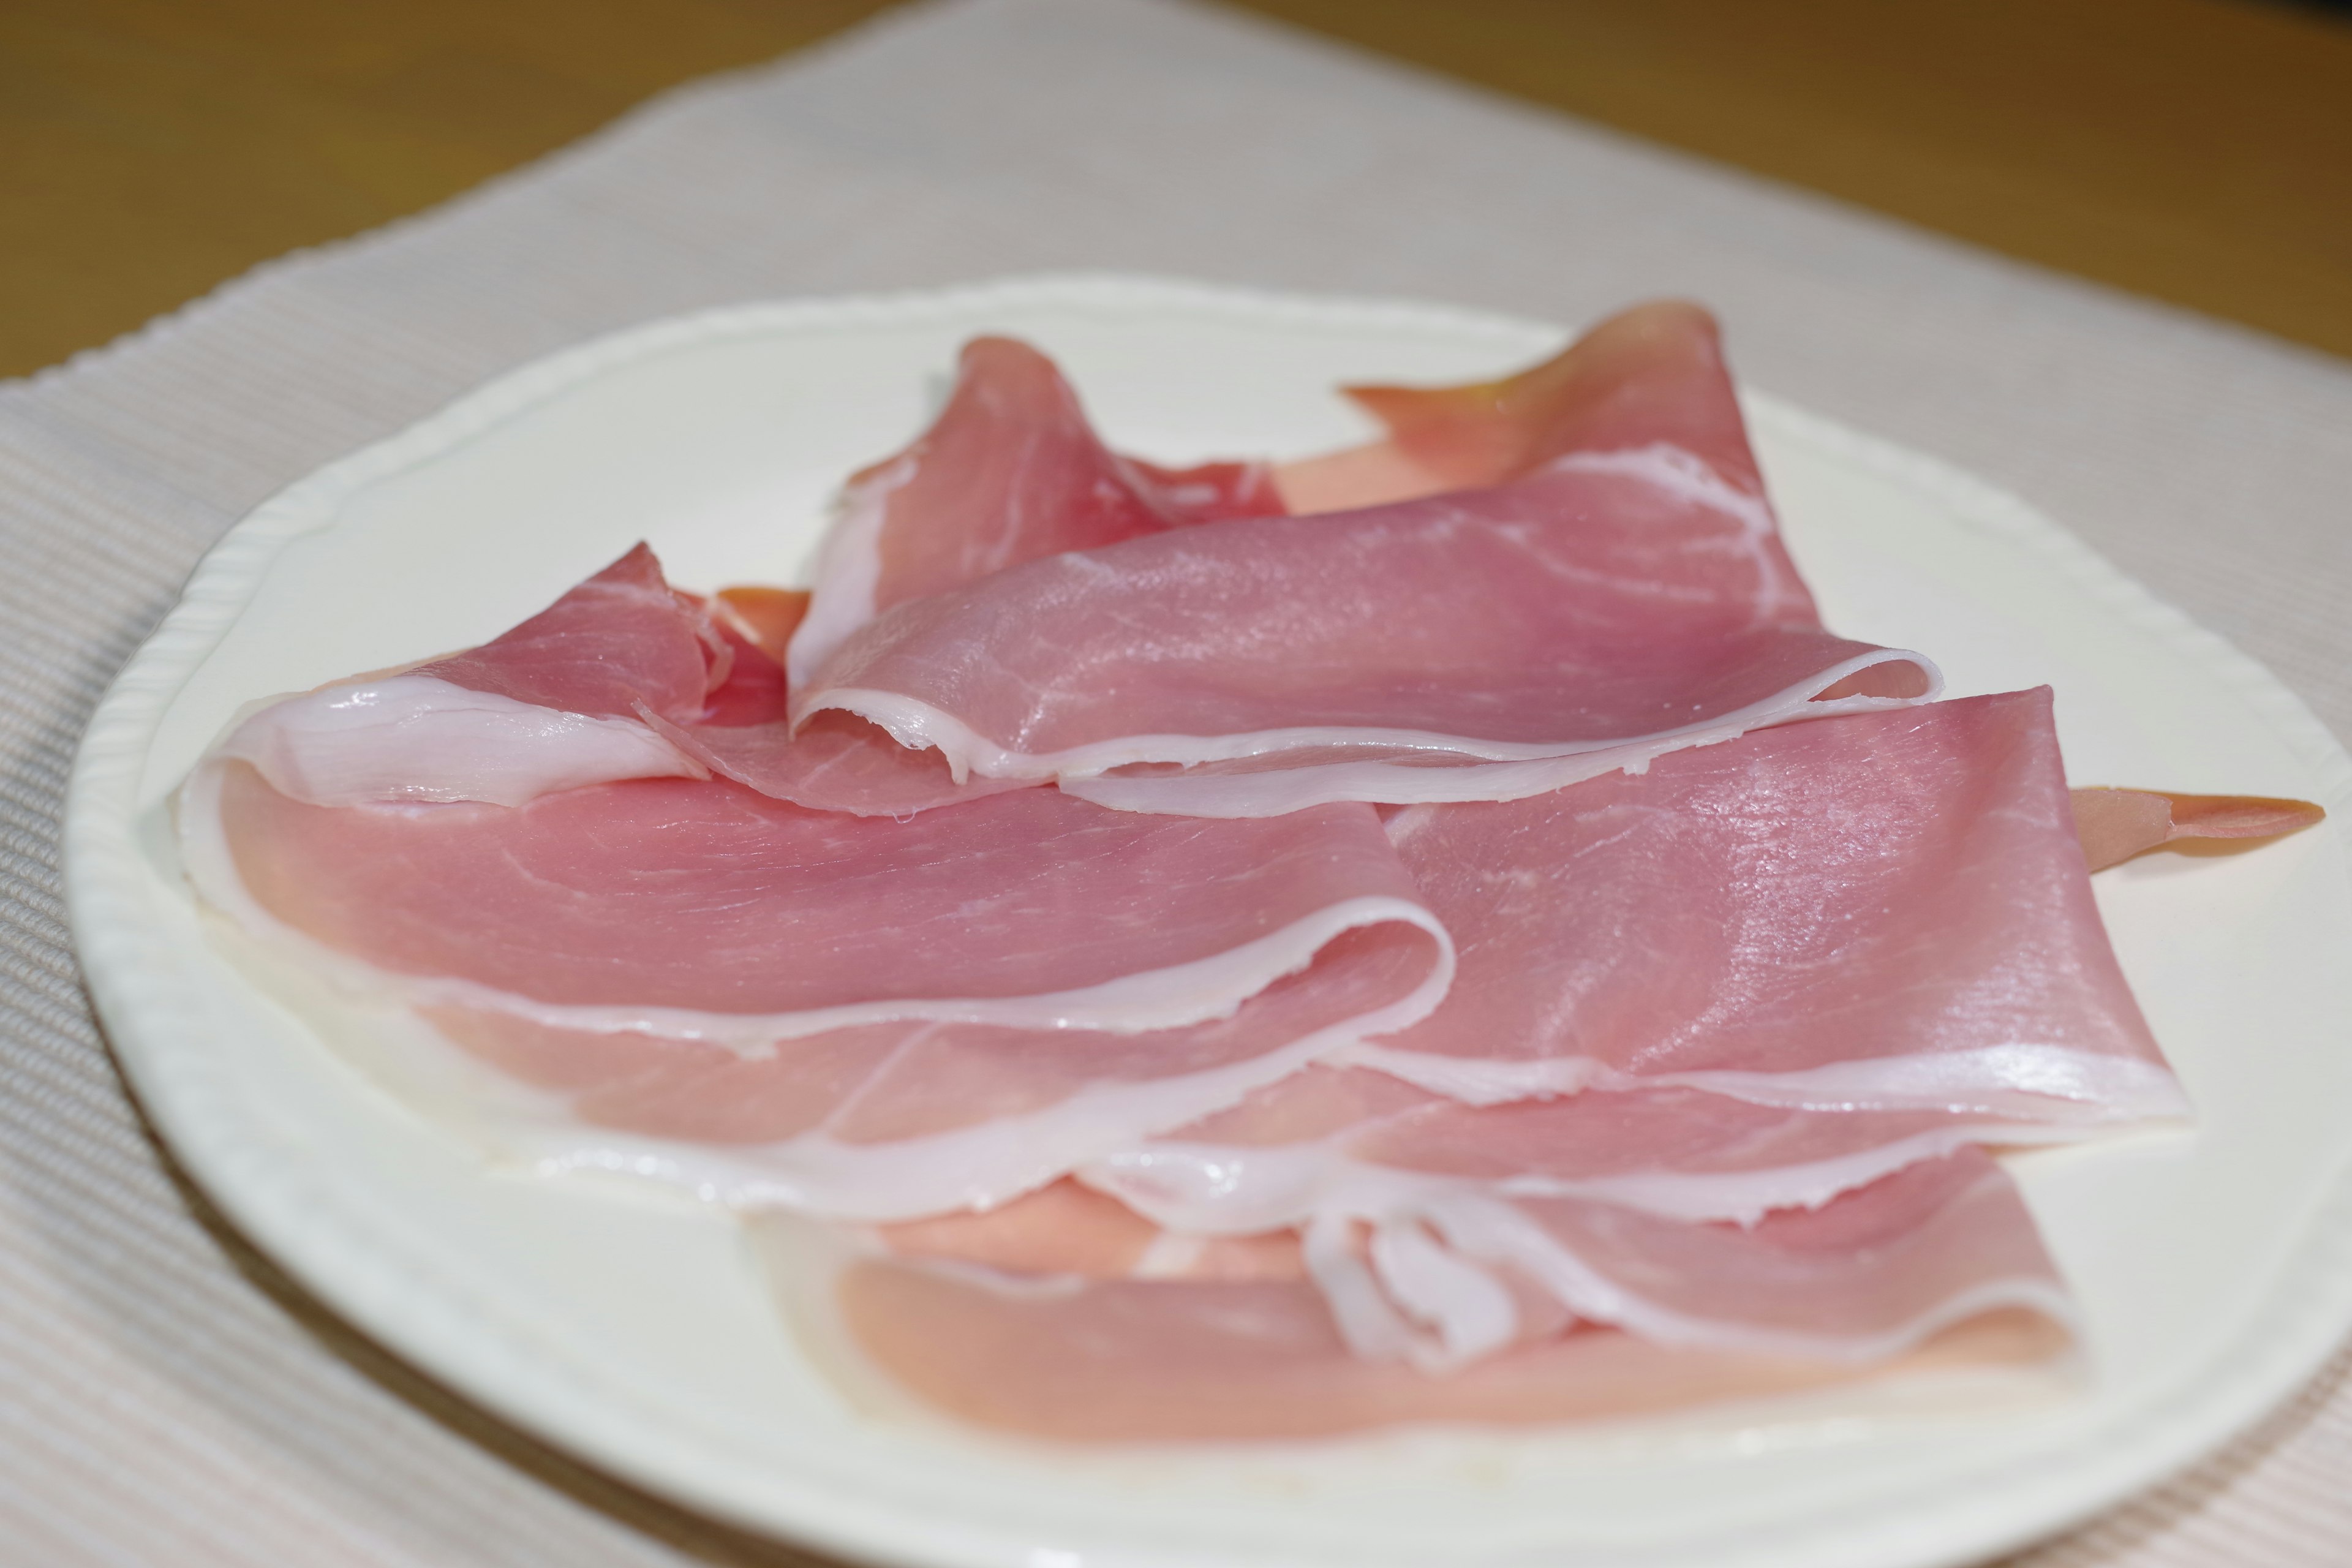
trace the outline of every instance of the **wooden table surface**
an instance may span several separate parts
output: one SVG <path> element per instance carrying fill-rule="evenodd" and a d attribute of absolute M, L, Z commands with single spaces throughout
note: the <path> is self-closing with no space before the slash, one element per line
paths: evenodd
<path fill-rule="evenodd" d="M 1260 13 L 1853 202 L 2014 255 L 2352 356 L 2352 23 L 2257 0 L 1247 0 Z M 884 9 L 881 0 L 0 0 L 0 374 L 25 374 L 129 330 L 268 258 L 414 212 L 583 134 L 664 86 L 803 46 Z"/>

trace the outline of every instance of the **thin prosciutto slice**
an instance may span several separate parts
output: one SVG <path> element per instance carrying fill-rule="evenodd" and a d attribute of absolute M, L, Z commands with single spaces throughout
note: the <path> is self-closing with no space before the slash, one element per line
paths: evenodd
<path fill-rule="evenodd" d="M 1087 1167 L 1082 1179 L 1160 1226 L 1183 1234 L 1243 1235 L 1308 1223 L 1319 1212 L 1384 1224 L 1458 1192 L 1590 1199 L 1672 1218 L 1752 1223 L 1775 1208 L 1812 1207 L 1906 1166 L 1973 1144 L 2028 1144 L 2081 1137 L 2082 1129 L 1937 1108 L 1822 1110 L 1767 1104 L 1679 1087 L 1602 1090 L 1471 1106 L 1375 1069 L 1319 1065 L 1255 1092 L 1245 1100 Z M 1475 968 L 1458 971 L 1456 996 L 1477 983 Z"/>
<path fill-rule="evenodd" d="M 1680 1238 L 1692 1230 L 1723 1248 L 1741 1226 L 1783 1235 L 1796 1213 L 1863 1209 L 1939 1213 L 1942 1201 L 1898 1195 L 1987 1169 L 1974 1142 L 2009 1142 L 2006 1128 L 1929 1112 L 1813 1111 L 1759 1106 L 1691 1090 L 1591 1091 L 1558 1099 L 1473 1109 L 1439 1099 L 1375 1072 L 1313 1068 L 1257 1090 L 1240 1105 L 1083 1169 L 1079 1177 L 1101 1195 L 1093 1208 L 1069 1194 L 1042 1194 L 998 1213 L 891 1230 L 891 1247 L 1032 1272 L 1049 1268 L 1095 1278 L 1314 1278 L 1360 1353 L 1444 1369 L 1530 1337 L 1558 1312 L 1624 1325 L 1675 1342 L 1717 1332 L 1685 1322 L 1696 1303 Z M 1040 1247 L 1038 1208 L 1070 1220 L 1055 1252 Z M 1809 1320 L 1793 1287 L 1780 1324 L 1791 1331 Z M 1810 1353 L 1875 1353 L 1864 1345 L 1825 1345 Z M 2031 1226 L 2003 1223 L 2002 1235 L 2031 1237 Z"/>
<path fill-rule="evenodd" d="M 2183 1114 L 2186 1106 L 2118 968 L 2094 902 L 2044 689 L 1777 728 L 1525 801 L 1414 808 L 1391 816 L 1387 830 L 1416 882 L 1460 945 L 1465 979 L 1437 1016 L 1351 1054 L 1353 1058 L 1465 1101 L 1496 1101 L 1587 1088 L 1683 1087 L 1766 1103 L 1828 1110 L 1941 1110 L 1954 1115 L 2095 1127 Z"/>
<path fill-rule="evenodd" d="M 676 1185 L 716 1202 L 852 1220 L 897 1221 L 999 1206 L 1068 1172 L 1232 1101 L 1426 1002 L 1433 944 L 1419 929 L 1394 925 L 1349 931 L 1323 946 L 1307 965 L 1249 997 L 1228 1017 L 1141 1033 L 922 1020 L 877 1021 L 778 1038 L 756 1051 L 643 1028 L 595 1031 L 552 1027 L 507 1011 L 429 1005 L 400 1040 L 403 1082 L 500 1156 L 542 1173 L 608 1171 Z"/>
<path fill-rule="evenodd" d="M 1350 385 L 1342 392 L 1389 428 L 1389 436 L 1368 445 L 1283 464 L 1274 480 L 1293 512 L 1344 510 L 1507 482 L 1571 452 L 1632 449 L 1662 442 L 1699 460 L 1727 483 L 1759 499 L 1765 493 L 1722 355 L 1719 331 L 1710 312 L 1685 301 L 1661 300 L 1609 317 L 1549 360 L 1495 381 L 1443 387 Z"/>
<path fill-rule="evenodd" d="M 841 1311 L 862 1357 L 933 1408 L 985 1429 L 1079 1444 L 1302 1439 L 1423 1422 L 1520 1425 L 1629 1417 L 1914 1372 L 2043 1363 L 2065 1343 L 2065 1332 L 2031 1312 L 1992 1313 L 1929 1337 L 1895 1363 L 1866 1370 L 1834 1362 L 1659 1345 L 1619 1331 L 1581 1327 L 1435 1378 L 1402 1363 L 1367 1361 L 1352 1352 L 1311 1286 L 1278 1281 L 1150 1282 L 1034 1286 L 917 1263 L 880 1259 L 853 1264 L 843 1281 Z"/>
<path fill-rule="evenodd" d="M 902 823 L 807 811 L 719 781 L 639 780 L 562 792 L 515 808 L 474 805 L 321 807 L 282 795 L 248 765 L 230 761 L 201 770 L 183 793 L 184 837 L 200 891 L 242 922 L 392 978 L 411 999 L 507 1012 L 553 1026 L 595 1030 L 635 1027 L 753 1046 L 842 1025 L 909 1019 L 1136 1031 L 1222 1018 L 1342 932 L 1402 921 L 1443 950 L 1429 964 L 1433 1003 L 1452 969 L 1445 935 L 1411 888 L 1370 808 L 1344 806 L 1252 824 L 1143 818 L 1091 806 L 1051 791 L 1016 791 Z"/>
<path fill-rule="evenodd" d="M 958 775 L 1059 780 L 1063 789 L 1120 808 L 1206 816 L 1271 816 L 1338 798 L 1386 802 L 1514 798 L 1790 719 L 1882 708 L 1931 695 L 1939 678 L 1920 656 L 1838 638 L 1824 632 L 1762 506 L 1673 447 L 1570 457 L 1517 484 L 1351 513 L 1213 523 L 1025 563 L 963 590 L 898 605 L 847 641 L 793 700 L 799 720 L 837 710 L 872 721 L 909 748 L 937 747 Z"/>
<path fill-rule="evenodd" d="M 1282 504 L 1265 464 L 1226 462 L 1182 471 L 1159 468 L 1113 454 L 1094 433 L 1074 392 L 1050 360 L 1024 342 L 982 336 L 963 347 L 955 390 L 933 424 L 905 450 L 852 478 L 840 519 L 827 541 L 810 608 L 792 641 L 787 665 L 796 684 L 806 679 L 842 640 L 881 611 L 908 599 L 954 589 L 1020 563 L 1070 550 L 1086 549 L 1199 521 L 1280 512 Z"/>
<path fill-rule="evenodd" d="M 624 1170 L 738 1203 L 784 1203 L 818 1214 L 894 1219 L 1000 1201 L 1217 1109 L 1373 1031 L 1396 1027 L 1434 1006 L 1451 976 L 1451 943 L 1414 895 L 1367 806 L 1245 825 L 1136 817 L 1034 789 L 900 823 L 805 811 L 719 781 L 636 781 L 564 791 L 516 809 L 475 804 L 320 807 L 280 795 L 246 763 L 212 763 L 183 790 L 183 838 L 198 890 L 252 940 L 369 1001 L 414 1011 L 406 1069 L 450 1079 L 456 1056 L 483 1066 L 457 1098 L 485 1141 L 542 1169 Z"/>
<path fill-rule="evenodd" d="M 735 652 L 696 602 L 668 587 L 652 551 L 641 544 L 519 626 L 481 647 L 387 675 L 357 678 L 272 703 L 233 728 L 215 754 L 252 763 L 278 791 L 321 806 L 387 801 L 523 803 L 541 795 L 614 779 L 706 776 L 707 769 L 646 728 L 643 714 L 683 723 L 701 719 L 709 693 L 728 681 Z"/>
<path fill-rule="evenodd" d="M 854 1264 L 840 1282 L 847 1331 L 875 1363 L 935 1404 L 983 1424 L 1054 1436 L 1101 1439 L 1300 1435 L 1435 1417 L 1560 1420 L 1800 1385 L 1904 1354 L 1965 1323 L 2001 1322 L 2021 1359 L 2043 1358 L 2062 1344 L 2073 1310 L 2011 1183 L 1979 1152 L 1919 1163 L 1817 1210 L 1778 1213 L 1753 1227 L 1675 1222 L 1591 1204 L 1537 1199 L 1433 1225 L 1417 1244 L 1434 1257 L 1451 1250 L 1507 1272 L 1493 1288 L 1504 1326 L 1474 1363 L 1433 1378 L 1426 1359 L 1367 1352 L 1367 1330 L 1279 1269 L 1226 1253 L 1191 1279 L 1120 1279 L 1066 1271 L 1038 1277 L 971 1268 L 969 1244 L 916 1226 L 887 1233 L 902 1251 L 960 1259 L 953 1268 L 901 1258 Z M 1577 1302 L 1577 1321 L 1630 1325 L 1628 1335 L 1567 1330 L 1560 1316 L 1509 1315 L 1514 1288 Z M 1097 1219 L 1097 1260 L 1121 1243 L 1114 1228 Z M 999 1255 L 1016 1253 L 1018 1226 L 1000 1226 Z M 1033 1253 L 1048 1265 L 1072 1261 L 1067 1248 Z M 1611 1375 L 1628 1363 L 1641 1373 L 1631 1384 Z M 1461 1287 L 1433 1272 L 1433 1292 Z"/>
<path fill-rule="evenodd" d="M 955 780 L 937 753 L 908 751 L 866 721 L 839 713 L 792 731 L 781 649 L 807 612 L 806 594 L 751 587 L 724 589 L 707 605 L 668 587 L 654 554 L 642 544 L 515 629 L 473 650 L 394 672 L 347 680 L 274 702 L 236 726 L 217 752 L 252 763 L 280 793 L 319 805 L 470 801 L 517 806 L 543 795 L 617 780 L 719 775 L 811 809 L 895 817 L 1020 786 L 1028 781 Z"/>

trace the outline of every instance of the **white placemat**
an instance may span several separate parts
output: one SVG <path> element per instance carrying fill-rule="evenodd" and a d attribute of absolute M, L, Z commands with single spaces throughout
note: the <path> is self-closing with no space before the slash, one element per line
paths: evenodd
<path fill-rule="evenodd" d="M 1300 289 L 1425 295 L 1575 322 L 1647 294 L 1688 293 L 1719 310 L 1746 378 L 1826 413 L 1956 461 L 2035 500 L 2143 580 L 2273 667 L 2343 735 L 2352 725 L 2352 366 L 2009 263 L 1843 208 L 1220 12 L 1156 0 L 972 0 L 915 9 L 780 65 L 674 92 L 600 135 L 432 213 L 353 242 L 277 261 L 139 335 L 0 392 L 0 1563 L 541 1565 L 805 1562 L 594 1478 L 452 1400 L 321 1316 L 209 1219 L 147 1140 L 87 1014 L 61 921 L 55 839 L 72 745 L 96 696 L 218 532 L 272 489 L 520 361 L 612 326 L 723 300 L 917 286 L 1039 268 L 1119 268 Z M 2196 1474 L 2027 1559 L 2037 1568 L 2335 1567 L 2352 1559 L 2352 1398 L 2342 1363 L 2290 1410 Z"/>

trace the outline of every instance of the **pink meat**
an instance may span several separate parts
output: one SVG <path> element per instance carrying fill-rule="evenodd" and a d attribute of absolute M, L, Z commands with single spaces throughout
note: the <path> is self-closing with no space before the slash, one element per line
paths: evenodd
<path fill-rule="evenodd" d="M 1440 1013 L 1356 1058 L 1462 1100 L 1497 1100 L 1581 1088 L 1681 1085 L 1750 1100 L 1826 1109 L 1936 1109 L 2025 1121 L 2105 1122 L 2180 1114 L 2185 1107 L 2116 963 L 2095 905 L 2075 832 L 2046 689 L 1779 728 L 1526 801 L 1410 809 L 1389 820 L 1390 837 L 1461 949 L 1463 980 Z"/>
<path fill-rule="evenodd" d="M 1087 549 L 1202 521 L 1278 513 L 1282 505 L 1263 464 L 1226 463 L 1183 470 L 1158 468 L 1117 456 L 1095 435 L 1074 392 L 1050 360 L 1024 342 L 983 336 L 964 346 L 954 392 L 935 422 L 905 450 L 852 479 L 841 519 L 829 540 L 808 614 L 793 639 L 788 662 L 797 686 L 845 639 L 877 613 L 909 599 L 952 590 L 1008 567 L 1064 551 Z"/>
<path fill-rule="evenodd" d="M 1088 1167 L 1084 1179 L 1167 1228 L 1190 1234 L 1240 1234 L 1307 1223 L 1325 1210 L 1370 1221 L 1410 1212 L 1447 1193 L 1474 1189 L 1511 1195 L 1584 1197 L 1675 1218 L 1751 1222 L 1777 1207 L 1812 1206 L 1911 1164 L 1972 1144 L 2030 1143 L 2086 1131 L 1937 1107 L 1819 1110 L 1672 1087 L 1602 1090 L 1473 1106 L 1370 1068 L 1318 1066 L 1255 1092 L 1244 1101 Z M 1479 978 L 1466 966 L 1439 1016 L 1460 1006 Z"/>
<path fill-rule="evenodd" d="M 523 625 L 479 648 L 394 674 L 343 682 L 282 700 L 243 722 L 220 752 L 252 763 L 281 792 L 320 806 L 399 801 L 523 805 L 541 795 L 622 779 L 719 775 L 807 809 L 898 817 L 1022 785 L 1030 781 L 955 780 L 938 753 L 909 751 L 852 714 L 825 715 L 794 732 L 789 722 L 785 674 L 746 613 L 796 625 L 802 596 L 777 590 L 730 589 L 717 598 L 718 613 L 666 585 L 658 563 L 643 544 Z"/>
<path fill-rule="evenodd" d="M 793 700 L 800 718 L 834 709 L 866 716 L 911 748 L 937 746 L 960 775 L 1060 779 L 1065 789 L 1122 808 L 1205 815 L 1272 815 L 1337 797 L 1389 801 L 1513 798 L 1790 718 L 1885 706 L 1930 694 L 1937 679 L 1924 658 L 1827 635 L 1761 504 L 1668 447 L 1570 458 L 1517 484 L 1352 513 L 1213 523 L 1016 565 L 966 589 L 898 605 L 850 638 Z"/>
<path fill-rule="evenodd" d="M 355 678 L 280 700 L 246 720 L 216 748 L 216 755 L 249 762 L 279 791 L 314 805 L 336 806 L 374 802 L 479 802 L 517 806 L 541 795 L 617 779 L 706 776 L 709 768 L 646 726 L 779 722 L 786 708 L 782 668 L 738 628 L 668 585 L 652 552 L 642 543 L 535 616 L 481 647 L 387 675 Z"/>
<path fill-rule="evenodd" d="M 1401 920 L 1445 939 L 1421 906 L 1369 807 L 1341 806 L 1254 824 L 1156 819 L 1107 811 L 1048 790 L 1013 791 L 903 823 L 807 811 L 719 781 L 635 780 L 544 795 L 526 805 L 316 806 L 280 795 L 247 765 L 209 768 L 192 784 L 184 816 L 208 898 L 450 1001 L 496 996 L 496 1005 L 557 1026 L 610 1027 L 672 1009 L 756 1042 L 834 1024 L 919 1017 L 1053 1026 L 1158 1028 L 1223 1016 L 1342 931 Z M 1433 957 L 1427 979 L 1441 989 L 1451 963 Z"/>
<path fill-rule="evenodd" d="M 587 716 L 631 716 L 641 705 L 681 723 L 700 718 L 714 668 L 717 633 L 698 603 L 668 587 L 654 552 L 641 542 L 613 564 L 566 593 L 553 605 L 481 647 L 425 664 L 407 672 L 521 702 Z"/>
<path fill-rule="evenodd" d="M 1003 1205 L 1068 1171 L 1234 1100 L 1398 1014 L 1423 1008 L 1437 945 L 1425 931 L 1395 922 L 1346 931 L 1220 1019 L 1138 1033 L 928 1020 L 872 1022 L 771 1039 L 756 1049 L 630 1027 L 595 1032 L 552 1027 L 509 1011 L 432 1005 L 424 1014 L 443 1040 L 499 1075 L 476 1095 L 470 1119 L 506 1153 L 542 1170 L 610 1169 L 669 1182 L 721 1202 L 851 1219 L 902 1221 Z"/>
<path fill-rule="evenodd" d="M 1523 1425 L 1626 1417 L 1914 1372 L 2043 1363 L 2065 1343 L 2064 1331 L 2030 1312 L 1990 1313 L 1930 1337 L 1899 1361 L 1868 1370 L 1832 1362 L 1656 1345 L 1622 1331 L 1582 1327 L 1437 1378 L 1399 1363 L 1365 1362 L 1349 1351 L 1311 1286 L 1278 1281 L 1130 1282 L 1051 1292 L 1005 1286 L 965 1271 L 878 1258 L 852 1266 L 840 1289 L 852 1336 L 872 1363 L 935 1408 L 978 1427 L 1070 1443 L 1132 1443 L 1303 1439 L 1422 1422 Z"/>
<path fill-rule="evenodd" d="M 1293 512 L 1349 510 L 1455 489 L 1507 483 L 1569 453 L 1630 449 L 1662 441 L 1700 460 L 1727 483 L 1760 499 L 1763 489 L 1711 314 L 1695 304 L 1666 300 L 1638 306 L 1605 320 L 1549 361 L 1493 382 L 1434 388 L 1373 385 L 1347 386 L 1347 395 L 1388 426 L 1389 436 L 1368 445 L 1280 465 L 1275 480 Z"/>
<path fill-rule="evenodd" d="M 1637 1332 L 1561 1331 L 1555 1319 L 1530 1322 L 1483 1361 L 1434 1378 L 1393 1358 L 1374 1358 L 1309 1287 L 1279 1277 L 1107 1280 L 1073 1289 L 970 1268 L 1017 1254 L 1020 1226 L 996 1227 L 994 1246 L 974 1250 L 968 1238 L 890 1236 L 912 1252 L 952 1257 L 966 1266 L 946 1271 L 914 1260 L 866 1260 L 843 1278 L 842 1305 L 852 1337 L 877 1364 L 933 1405 L 982 1425 L 1082 1441 L 1301 1436 L 1423 1419 L 1556 1420 L 1606 1415 L 1830 1381 L 1934 1343 L 1958 1326 L 1969 1359 L 2038 1361 L 2061 1346 L 2072 1311 L 2012 1184 L 1979 1153 L 1917 1165 L 1816 1212 L 1780 1214 L 1751 1228 L 1671 1222 L 1595 1205 L 1534 1200 L 1426 1243 L 1464 1247 L 1584 1303 L 1585 1322 L 1632 1321 Z M 1105 1263 L 1121 1248 L 1117 1230 L 1097 1224 L 1086 1248 L 1041 1253 L 1049 1265 Z"/>
<path fill-rule="evenodd" d="M 740 727 L 677 726 L 647 715 L 646 723 L 682 754 L 712 772 L 769 796 L 813 810 L 901 818 L 928 810 L 1013 789 L 1034 787 L 1034 781 L 970 776 L 959 783 L 939 752 L 904 748 L 870 723 L 846 712 L 821 712 L 796 732 L 782 720 Z"/>

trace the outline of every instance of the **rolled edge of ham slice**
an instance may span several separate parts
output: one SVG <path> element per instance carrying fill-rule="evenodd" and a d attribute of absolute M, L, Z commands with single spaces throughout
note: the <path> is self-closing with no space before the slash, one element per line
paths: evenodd
<path fill-rule="evenodd" d="M 839 1278 L 841 1324 L 871 1363 L 936 1406 L 983 1426 L 1089 1441 L 1304 1436 L 1427 1419 L 1526 1420 L 1589 1418 L 1852 1377 L 1865 1366 L 1895 1366 L 1947 1334 L 1969 1346 L 1961 1357 L 2046 1363 L 2068 1344 L 2074 1314 L 2011 1184 L 1979 1153 L 1917 1165 L 1817 1213 L 1777 1215 L 1747 1231 L 1538 1203 L 1448 1216 L 1448 1228 L 1341 1243 L 1342 1250 L 1407 1252 L 1405 1298 L 1432 1314 L 1464 1285 L 1446 1272 L 1448 1251 L 1505 1272 L 1480 1277 L 1502 1300 L 1503 1325 L 1492 1342 L 1450 1356 L 1374 1343 L 1355 1300 L 1332 1314 L 1331 1280 L 1303 1283 L 1277 1237 L 1191 1256 L 1166 1278 L 1144 1278 L 1165 1245 L 1143 1239 L 1129 1222 L 1050 1189 L 996 1216 L 890 1229 L 883 1240 L 905 1257 L 853 1260 Z M 1514 1312 L 1510 1297 L 1532 1285 L 1592 1313 L 1564 1331 L 1557 1314 Z M 1636 1323 L 1633 1334 L 1584 1326 L 1615 1318 Z M 1630 1362 L 1639 1374 L 1618 1384 L 1610 1369 Z"/>
<path fill-rule="evenodd" d="M 796 722 L 830 709 L 857 713 L 912 749 L 938 748 L 955 775 L 1050 780 L 1107 805 L 1199 816 L 1274 815 L 1337 797 L 1390 802 L 1516 797 L 1773 723 L 1906 704 L 1933 697 L 1941 677 L 1922 656 L 1837 638 L 1822 630 L 1760 500 L 1736 492 L 1686 455 L 1664 448 L 1572 456 L 1517 484 L 1353 513 L 1207 524 L 1014 566 L 961 591 L 899 605 L 850 638 L 793 700 Z"/>
<path fill-rule="evenodd" d="M 2069 1141 L 2108 1131 L 2101 1124 L 2012 1121 L 1941 1108 L 1823 1110 L 1765 1104 L 1683 1088 L 1602 1089 L 1491 1105 L 1467 1105 L 1370 1069 L 1318 1064 L 1202 1120 L 1097 1161 L 1079 1177 L 1171 1231 L 1207 1235 L 1247 1234 L 1304 1224 L 1321 1209 L 1372 1221 L 1461 1191 L 1590 1200 L 1676 1219 L 1751 1224 L 1775 1209 L 1815 1206 L 1906 1166 L 1971 1145 L 2026 1145 Z"/>
<path fill-rule="evenodd" d="M 709 776 L 709 768 L 639 722 L 643 715 L 682 725 L 701 718 L 707 699 L 728 685 L 736 652 L 706 605 L 669 587 L 654 553 L 642 542 L 528 619 L 480 647 L 392 672 L 343 680 L 271 702 L 240 718 L 208 755 L 251 763 L 280 793 L 315 805 L 339 806 L 375 802 L 481 802 L 519 806 L 541 795 L 620 779 Z M 754 614 L 777 615 L 791 598 L 750 600 Z"/>
<path fill-rule="evenodd" d="M 953 391 L 939 416 L 904 450 L 851 478 L 839 516 L 822 549 L 812 602 L 790 643 L 786 664 L 795 686 L 805 681 L 842 642 L 877 615 L 907 599 L 948 591 L 1022 562 L 1205 521 L 1280 512 L 1283 505 L 1267 467 L 1255 463 L 1220 463 L 1190 469 L 1160 468 L 1119 457 L 1104 445 L 1089 424 L 1076 394 L 1053 362 L 1026 343 L 1003 337 L 979 337 L 963 345 Z"/>
<path fill-rule="evenodd" d="M 774 1041 L 859 1024 L 907 1019 L 1129 1032 L 1219 1019 L 1346 931 L 1398 921 L 1426 933 L 1432 954 L 1417 1007 L 1433 1006 L 1452 977 L 1452 941 L 1413 892 L 1366 806 L 1261 824 L 1196 824 L 1108 813 L 1045 791 L 1013 792 L 904 824 L 812 813 L 719 782 L 631 781 L 541 797 L 529 805 L 315 806 L 283 796 L 244 763 L 203 766 L 181 791 L 179 821 L 186 864 L 201 898 L 239 925 L 363 992 L 409 1002 L 511 1014 L 548 1027 L 604 1032 L 635 1028 L 761 1052 Z"/>
<path fill-rule="evenodd" d="M 1760 497 L 1763 480 L 1748 445 L 1712 314 L 1687 301 L 1660 300 L 1609 316 L 1549 359 L 1491 382 L 1436 387 L 1350 384 L 1342 393 L 1389 428 L 1387 436 L 1370 444 L 1281 464 L 1273 480 L 1294 513 L 1349 510 L 1508 481 L 1570 451 L 1629 447 L 1664 440 L 1701 458 L 1727 480 Z"/>
<path fill-rule="evenodd" d="M 780 1206 L 836 1220 L 903 1221 L 1004 1204 L 1071 1171 L 1227 1105 L 1421 1005 L 1431 961 L 1426 936 L 1409 927 L 1351 931 L 1324 946 L 1308 965 L 1244 1001 L 1231 1018 L 1139 1034 L 921 1022 L 869 1024 L 777 1041 L 761 1054 L 632 1030 L 596 1034 L 549 1029 L 508 1014 L 431 1006 L 394 1026 L 393 1061 L 373 1064 L 397 1091 L 501 1159 L 542 1174 L 603 1173 L 677 1188 L 740 1209 Z"/>

